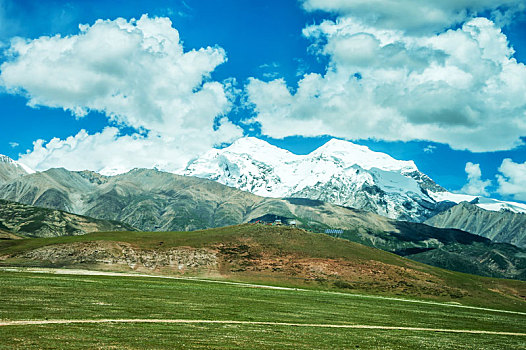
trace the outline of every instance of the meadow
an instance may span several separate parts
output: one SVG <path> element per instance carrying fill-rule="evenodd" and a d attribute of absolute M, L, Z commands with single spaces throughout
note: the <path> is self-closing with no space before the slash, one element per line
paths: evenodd
<path fill-rule="evenodd" d="M 347 349 L 351 348 L 374 349 L 520 349 L 526 346 L 526 314 L 522 312 L 506 312 L 466 307 L 451 303 L 431 302 L 297 288 L 260 288 L 245 284 L 216 281 L 123 275 L 109 276 L 73 274 L 65 275 L 50 273 L 43 269 L 40 274 L 22 269 L 15 272 L 5 268 L 0 274 L 0 330 L 0 349 L 89 349 L 100 348 L 151 349 L 174 348 L 197 349 L 217 348 L 222 349 Z M 57 320 L 108 320 L 101 323 L 75 323 L 39 324 Z M 35 324 L 13 324 L 13 322 L 34 319 Z M 522 333 L 518 335 L 495 334 L 499 332 Z M 358 328 L 334 328 L 343 325 L 351 325 Z M 403 328 L 425 328 L 425 330 L 412 330 Z M 147 323 L 147 319 L 160 322 Z M 443 330 L 463 331 L 458 333 Z M 178 319 L 180 323 L 169 323 Z"/>

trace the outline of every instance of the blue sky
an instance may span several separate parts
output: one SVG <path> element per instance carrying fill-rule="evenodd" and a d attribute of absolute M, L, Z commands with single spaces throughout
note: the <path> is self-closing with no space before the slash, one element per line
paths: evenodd
<path fill-rule="evenodd" d="M 0 152 L 40 169 L 55 166 L 101 170 L 123 169 L 135 166 L 158 166 L 169 171 L 214 145 L 230 142 L 243 135 L 256 136 L 296 153 L 308 153 L 333 137 L 348 139 L 399 159 L 414 160 L 419 169 L 448 189 L 459 190 L 468 183 L 466 169 L 471 175 L 470 186 L 463 191 L 522 201 L 526 200 L 526 149 L 522 137 L 526 137 L 526 70 L 526 20 L 523 1 L 508 0 L 492 1 L 427 2 L 380 0 L 369 2 L 363 0 L 249 1 L 22 1 L 0 0 L 0 40 L 2 47 L 0 79 Z M 153 39 L 171 37 L 173 46 L 144 48 L 145 42 L 137 43 L 133 33 L 145 36 L 147 28 L 157 28 Z M 141 25 L 130 20 L 148 14 Z M 101 78 L 96 68 L 112 71 Z M 67 37 L 78 41 L 69 49 Z M 131 34 L 120 37 L 117 29 Z M 90 25 L 81 32 L 78 24 Z M 431 9 L 437 16 L 426 18 Z M 97 19 L 108 21 L 95 26 Z M 167 17 L 171 23 L 156 20 Z"/>

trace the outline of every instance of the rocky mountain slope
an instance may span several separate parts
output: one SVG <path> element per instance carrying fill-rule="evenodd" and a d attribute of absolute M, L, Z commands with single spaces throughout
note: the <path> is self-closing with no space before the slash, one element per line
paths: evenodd
<path fill-rule="evenodd" d="M 526 249 L 526 214 L 520 213 L 515 213 L 506 210 L 496 211 L 489 211 L 467 202 L 463 202 L 425 221 L 426 224 L 437 227 L 444 228 L 456 228 L 491 239 L 491 241 L 509 243 Z"/>
<path fill-rule="evenodd" d="M 132 226 L 114 221 L 96 219 L 77 215 L 58 210 L 44 208 L 34 207 L 18 203 L 0 200 L 0 231 L 3 235 L 4 239 L 13 239 L 17 238 L 14 234 L 29 237 L 51 237 L 71 235 L 81 235 L 92 232 L 109 231 L 131 231 L 135 230 Z"/>
<path fill-rule="evenodd" d="M 254 195 L 224 186 L 212 181 L 175 175 L 154 170 L 139 169 L 109 178 L 92 172 L 71 172 L 64 169 L 50 169 L 50 170 L 25 176 L 0 186 L 0 196 L 6 199 L 31 205 L 59 209 L 93 217 L 123 221 L 131 225 L 147 231 L 164 230 L 190 230 L 228 225 L 242 222 L 248 209 L 264 200 Z"/>
<path fill-rule="evenodd" d="M 0 196 L 5 199 L 31 205 L 57 209 L 94 217 L 121 221 L 143 230 L 154 231 L 181 231 L 223 226 L 247 222 L 271 214 L 298 220 L 298 225 L 307 228 L 344 227 L 355 226 L 357 220 L 373 226 L 382 226 L 386 218 L 378 216 L 369 216 L 362 212 L 319 201 L 303 199 L 287 199 L 265 198 L 208 180 L 194 177 L 186 177 L 154 170 L 137 169 L 125 174 L 109 177 L 102 176 L 92 172 L 73 172 L 62 169 L 50 169 L 50 170 L 25 176 L 0 186 Z"/>
<path fill-rule="evenodd" d="M 326 201 L 332 203 L 369 211 L 392 218 L 409 221 L 421 222 L 463 200 L 473 200 L 475 196 L 452 194 L 438 185 L 426 175 L 419 171 L 414 162 L 397 160 L 384 153 L 374 152 L 364 146 L 357 145 L 350 142 L 334 139 L 307 155 L 296 155 L 254 137 L 247 137 L 238 140 L 228 147 L 221 149 L 214 149 L 189 163 L 180 173 L 184 175 L 206 178 L 262 196 L 275 197 L 299 197 Z M 526 211 L 526 205 L 485 199 L 478 204 L 494 211 L 504 206 L 515 211 Z"/>

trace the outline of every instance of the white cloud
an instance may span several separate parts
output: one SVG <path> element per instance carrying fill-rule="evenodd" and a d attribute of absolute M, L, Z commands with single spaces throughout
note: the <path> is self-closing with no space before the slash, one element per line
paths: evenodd
<path fill-rule="evenodd" d="M 371 138 L 392 141 L 424 140 L 448 144 L 455 149 L 466 149 L 477 152 L 511 149 L 523 143 L 519 137 L 526 135 L 526 67 L 515 60 L 506 37 L 490 20 L 483 18 L 472 19 L 460 28 L 435 35 L 412 36 L 396 30 L 381 29 L 362 24 L 347 18 L 339 18 L 336 22 L 328 21 L 305 28 L 304 35 L 314 41 L 312 52 L 330 57 L 326 74 L 307 74 L 299 81 L 297 89 L 291 92 L 283 78 L 267 82 L 251 79 L 247 87 L 248 97 L 257 114 L 253 121 L 260 123 L 263 135 L 278 138 L 295 135 L 314 136 L 327 134 L 348 139 L 364 139 Z"/>
<path fill-rule="evenodd" d="M 67 110 L 78 118 L 84 117 L 90 110 L 102 112 L 119 125 L 132 127 L 142 132 L 130 136 L 122 135 L 114 128 L 107 128 L 100 133 L 89 135 L 84 131 L 65 140 L 54 139 L 46 145 L 41 141 L 36 142 L 33 150 L 21 158 L 37 170 L 55 166 L 66 166 L 72 169 L 87 168 L 98 171 L 109 165 L 127 169 L 138 166 L 150 167 L 156 164 L 181 163 L 216 144 L 229 141 L 242 135 L 241 130 L 223 117 L 232 108 L 225 86 L 208 78 L 217 66 L 226 61 L 226 54 L 221 47 L 209 47 L 185 52 L 179 38 L 179 34 L 168 18 L 151 18 L 145 15 L 138 20 L 99 20 L 91 26 L 81 24 L 79 34 L 63 37 L 59 35 L 31 40 L 19 38 L 13 39 L 7 52 L 8 60 L 0 66 L 0 83 L 10 93 L 26 95 L 29 106 L 45 106 Z M 100 159 L 86 161 L 89 155 Z"/>
<path fill-rule="evenodd" d="M 20 156 L 20 160 L 23 164 L 41 169 L 46 169 L 54 167 L 64 167 L 71 170 L 94 169 L 106 175 L 121 173 L 137 167 L 151 168 L 156 167 L 161 170 L 174 171 L 184 166 L 191 155 L 195 154 L 197 148 L 199 153 L 208 150 L 208 144 L 221 143 L 221 140 L 203 140 L 191 135 L 177 135 L 173 137 L 156 134 L 141 135 L 137 134 L 129 135 L 121 135 L 119 129 L 112 127 L 106 127 L 102 132 L 89 135 L 85 130 L 63 140 L 55 138 L 46 143 L 42 140 L 35 141 L 31 152 Z M 233 130 L 227 130 L 224 134 L 228 135 Z"/>
<path fill-rule="evenodd" d="M 434 151 L 435 151 L 437 147 L 433 145 L 429 145 L 427 146 L 423 149 L 424 153 L 434 153 Z"/>
<path fill-rule="evenodd" d="M 516 200 L 526 201 L 526 162 L 522 163 L 516 163 L 508 158 L 503 160 L 503 161 L 498 171 L 502 174 L 497 175 L 498 186 L 498 193 L 505 196 L 509 196 Z"/>
<path fill-rule="evenodd" d="M 467 162 L 466 165 L 466 173 L 468 176 L 468 182 L 462 188 L 459 192 L 464 193 L 470 194 L 474 196 L 489 196 L 489 192 L 485 189 L 491 186 L 491 180 L 482 180 L 482 174 L 480 170 L 480 165 Z"/>
<path fill-rule="evenodd" d="M 303 7 L 309 11 L 320 10 L 337 13 L 341 15 L 379 28 L 403 30 L 416 33 L 431 32 L 437 32 L 463 22 L 485 11 L 492 11 L 494 16 L 501 21 L 508 20 L 516 13 L 524 9 L 525 5 L 523 0 L 392 0 L 304 0 Z"/>
<path fill-rule="evenodd" d="M 465 168 L 467 176 L 467 182 L 459 192 L 462 193 L 473 195 L 488 196 L 489 194 L 486 188 L 491 186 L 491 180 L 481 180 L 481 172 L 480 165 L 467 162 Z"/>

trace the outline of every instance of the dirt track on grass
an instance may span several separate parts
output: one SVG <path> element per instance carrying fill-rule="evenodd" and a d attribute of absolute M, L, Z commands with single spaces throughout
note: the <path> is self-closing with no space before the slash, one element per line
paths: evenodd
<path fill-rule="evenodd" d="M 295 323 L 275 322 L 253 321 L 217 320 L 196 320 L 174 319 L 82 319 L 77 320 L 27 320 L 5 321 L 0 321 L 0 327 L 5 326 L 47 325 L 62 324 L 88 324 L 111 323 L 154 323 L 177 324 L 215 324 L 238 325 L 275 326 L 327 328 L 362 329 L 410 331 L 436 332 L 455 333 L 483 334 L 490 335 L 526 336 L 526 333 L 505 332 L 478 330 L 452 329 L 422 328 L 424 327 L 404 327 L 392 326 L 370 325 L 344 324 L 311 324 Z"/>

